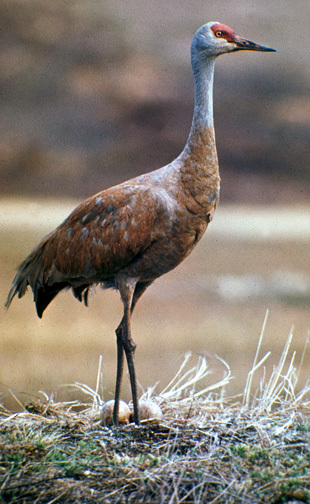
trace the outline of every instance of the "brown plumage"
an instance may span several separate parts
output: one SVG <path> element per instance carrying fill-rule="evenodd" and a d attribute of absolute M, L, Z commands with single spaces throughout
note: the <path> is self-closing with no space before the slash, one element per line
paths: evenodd
<path fill-rule="evenodd" d="M 62 224 L 36 247 L 19 267 L 6 303 L 8 307 L 15 295 L 22 298 L 29 284 L 33 292 L 38 316 L 42 317 L 44 310 L 59 292 L 65 288 L 71 288 L 76 298 L 86 304 L 89 287 L 94 284 L 100 284 L 105 288 L 118 288 L 124 307 L 124 315 L 116 331 L 117 339 L 117 373 L 113 422 L 117 425 L 124 356 L 125 351 L 131 383 L 135 423 L 139 423 L 137 391 L 133 357 L 135 346 L 131 336 L 130 321 L 132 312 L 138 300 L 149 285 L 157 278 L 177 266 L 192 250 L 203 234 L 212 218 L 219 199 L 219 185 L 220 181 L 214 133 L 212 103 L 213 74 L 215 57 L 226 52 L 232 52 L 243 49 L 266 51 L 273 50 L 239 38 L 229 27 L 212 22 L 203 26 L 197 31 L 192 44 L 192 60 L 195 88 L 195 107 L 190 135 L 183 151 L 175 161 L 159 170 L 137 177 L 92 196 L 76 208 Z"/>

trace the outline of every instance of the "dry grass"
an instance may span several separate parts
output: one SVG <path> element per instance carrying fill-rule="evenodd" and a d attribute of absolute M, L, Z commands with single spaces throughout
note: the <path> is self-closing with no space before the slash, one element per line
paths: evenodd
<path fill-rule="evenodd" d="M 29 404 L 22 413 L 12 414 L 3 408 L 1 412 L 0 471 L 0 502 L 7 502 L 128 503 L 152 502 L 157 503 L 252 503 L 310 502 L 310 478 L 308 469 L 310 461 L 309 439 L 310 425 L 310 386 L 307 382 L 302 389 L 298 388 L 298 370 L 294 365 L 294 353 L 290 352 L 291 332 L 278 362 L 268 379 L 263 372 L 258 390 L 253 389 L 253 375 L 263 371 L 263 364 L 268 355 L 260 357 L 264 324 L 257 352 L 241 398 L 225 398 L 225 388 L 231 377 L 229 366 L 221 360 L 224 371 L 222 380 L 205 388 L 203 384 L 205 378 L 210 372 L 206 358 L 202 356 L 190 367 L 191 358 L 188 354 L 175 377 L 159 395 L 150 388 L 144 395 L 161 405 L 164 415 L 162 421 L 145 421 L 138 427 L 131 425 L 116 429 L 101 427 L 99 420 L 99 407 L 102 399 L 99 394 L 101 370 L 99 368 L 96 391 L 82 384 L 74 384 L 87 398 L 86 403 L 79 402 L 59 403 L 45 395 L 44 400 Z"/>

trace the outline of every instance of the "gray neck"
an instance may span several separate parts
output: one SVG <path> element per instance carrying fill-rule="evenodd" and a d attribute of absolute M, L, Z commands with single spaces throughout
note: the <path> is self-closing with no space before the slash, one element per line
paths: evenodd
<path fill-rule="evenodd" d="M 192 56 L 192 64 L 194 80 L 195 96 L 194 112 L 190 131 L 188 139 L 184 149 L 179 158 L 183 162 L 187 159 L 192 157 L 197 158 L 204 162 L 204 168 L 213 166 L 218 169 L 218 165 L 216 149 L 213 116 L 213 85 L 215 58 L 210 56 L 203 59 L 195 58 L 195 52 Z"/>
<path fill-rule="evenodd" d="M 213 127 L 213 88 L 214 74 L 215 58 L 209 57 L 202 61 L 197 61 L 193 55 L 192 57 L 192 64 L 194 80 L 195 96 L 194 112 L 191 131 L 203 128 L 209 128 Z"/>
<path fill-rule="evenodd" d="M 210 210 L 214 209 L 219 196 L 219 186 L 220 180 L 213 122 L 213 83 L 215 58 L 211 51 L 207 51 L 205 38 L 200 37 L 199 29 L 193 40 L 191 50 L 191 58 L 194 80 L 195 96 L 194 113 L 191 128 L 187 142 L 183 151 L 172 166 L 177 170 L 179 183 L 181 187 L 180 198 L 181 204 L 196 214 L 201 214 L 205 218 Z"/>
<path fill-rule="evenodd" d="M 213 117 L 213 87 L 214 73 L 215 57 L 209 57 L 202 60 L 197 59 L 192 54 L 192 64 L 194 80 L 195 98 L 194 110 L 191 128 L 187 142 L 183 151 L 180 157 L 183 159 L 189 155 L 197 151 L 197 146 L 204 147 L 206 148 L 205 157 L 208 158 L 207 151 L 213 150 L 213 154 L 216 153 Z"/>
<path fill-rule="evenodd" d="M 209 208 L 211 202 L 218 199 L 220 178 L 214 131 L 213 118 L 213 82 L 215 57 L 208 57 L 198 60 L 193 56 L 192 62 L 195 90 L 195 101 L 193 118 L 191 128 L 187 142 L 183 151 L 178 159 L 184 193 L 188 196 L 186 204 L 188 207 L 191 200 L 192 212 L 201 211 L 202 208 Z"/>

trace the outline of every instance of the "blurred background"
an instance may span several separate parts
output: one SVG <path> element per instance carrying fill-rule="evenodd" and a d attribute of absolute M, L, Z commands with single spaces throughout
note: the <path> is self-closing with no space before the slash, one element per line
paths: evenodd
<path fill-rule="evenodd" d="M 133 321 L 133 332 L 138 346 L 136 357 L 139 382 L 144 389 L 160 380 L 157 392 L 173 377 L 187 350 L 210 354 L 210 366 L 214 371 L 212 382 L 223 374 L 214 354 L 218 354 L 229 363 L 235 378 L 227 390 L 228 395 L 241 392 L 253 359 L 266 308 L 270 309 L 262 354 L 271 349 L 272 355 L 266 365 L 268 372 L 277 361 L 291 326 L 295 325 L 293 343 L 298 367 L 310 326 L 309 308 L 310 296 L 310 171 L 309 166 L 310 120 L 309 80 L 310 76 L 309 32 L 310 2 L 236 0 L 233 4 L 219 0 L 178 2 L 135 0 L 131 1 L 63 0 L 0 0 L 0 106 L 0 233 L 1 303 L 5 301 L 16 267 L 43 236 L 60 223 L 79 201 L 104 188 L 168 163 L 179 154 L 185 143 L 191 122 L 193 103 L 193 87 L 189 53 L 191 39 L 199 26 L 211 20 L 223 22 L 248 39 L 277 49 L 279 53 L 239 53 L 219 58 L 216 68 L 214 100 L 215 125 L 222 181 L 220 207 L 207 233 L 193 254 L 177 269 L 156 282 L 147 292 L 138 306 Z M 105 400 L 113 396 L 116 354 L 114 330 L 121 317 L 122 308 L 116 293 L 97 289 L 87 310 L 67 294 L 60 294 L 40 321 L 36 316 L 31 294 L 12 305 L 8 313 L 1 309 L 0 374 L 0 401 L 12 408 L 19 408 L 9 389 L 23 402 L 42 389 L 49 394 L 56 390 L 58 398 L 71 398 L 71 393 L 60 386 L 77 381 L 95 387 L 99 354 L 103 355 L 102 383 Z M 306 352 L 300 372 L 301 381 L 308 378 L 309 356 Z M 128 383 L 124 384 L 124 399 L 128 398 Z"/>

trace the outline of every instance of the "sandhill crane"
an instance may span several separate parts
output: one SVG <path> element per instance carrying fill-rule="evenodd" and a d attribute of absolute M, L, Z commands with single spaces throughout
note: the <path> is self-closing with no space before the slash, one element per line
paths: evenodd
<path fill-rule="evenodd" d="M 212 218 L 219 199 L 220 180 L 213 121 L 213 80 L 215 59 L 219 55 L 243 50 L 258 51 L 275 51 L 240 37 L 228 26 L 215 22 L 209 22 L 198 29 L 191 44 L 191 60 L 194 78 L 195 100 L 193 119 L 188 139 L 183 151 L 173 162 L 155 171 L 142 175 L 98 193 L 81 203 L 56 230 L 45 237 L 41 242 L 20 265 L 6 303 L 7 308 L 16 294 L 21 297 L 25 294 L 28 284 L 32 288 L 38 316 L 42 317 L 44 310 L 62 289 L 71 288 L 75 297 L 86 305 L 90 286 L 100 284 L 104 288 L 118 289 L 123 305 L 123 317 L 116 330 L 117 344 L 117 370 L 113 421 L 117 426 L 124 357 L 125 352 L 129 372 L 135 423 L 139 425 L 139 416 L 134 358 L 135 344 L 131 335 L 131 316 L 138 300 L 153 281 L 174 268 L 189 255 L 205 231 Z"/>

